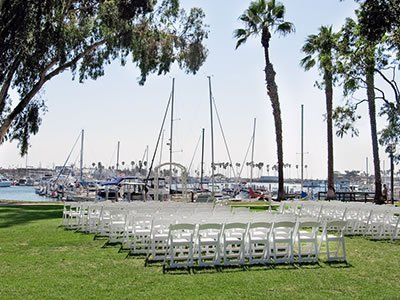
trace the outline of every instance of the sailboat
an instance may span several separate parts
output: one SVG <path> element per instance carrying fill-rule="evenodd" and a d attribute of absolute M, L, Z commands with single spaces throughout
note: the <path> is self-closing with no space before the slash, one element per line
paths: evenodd
<path fill-rule="evenodd" d="M 5 177 L 1 175 L 0 176 L 0 187 L 10 187 L 12 185 L 12 181 L 9 180 Z"/>

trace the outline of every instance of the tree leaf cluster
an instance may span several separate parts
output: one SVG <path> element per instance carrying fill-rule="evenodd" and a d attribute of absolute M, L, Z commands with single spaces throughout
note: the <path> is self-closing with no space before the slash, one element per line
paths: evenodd
<path fill-rule="evenodd" d="M 19 140 L 21 145 L 28 144 L 29 133 L 36 133 L 40 120 L 40 111 L 37 107 L 40 102 L 35 99 L 45 83 L 65 70 L 71 70 L 73 77 L 82 82 L 88 79 L 96 79 L 104 74 L 104 67 L 116 59 L 124 66 L 129 60 L 140 69 L 139 83 L 143 85 L 150 74 L 167 74 L 175 62 L 186 72 L 195 74 L 206 60 L 207 52 L 204 42 L 208 35 L 208 28 L 204 21 L 205 16 L 201 8 L 193 8 L 189 11 L 182 10 L 177 0 L 3 0 L 0 11 L 0 143 L 6 138 Z M 23 129 L 21 120 L 31 121 L 30 130 Z M 15 91 L 19 97 L 11 97 L 11 91 Z M 22 147 L 22 153 L 26 153 L 26 148 Z"/>

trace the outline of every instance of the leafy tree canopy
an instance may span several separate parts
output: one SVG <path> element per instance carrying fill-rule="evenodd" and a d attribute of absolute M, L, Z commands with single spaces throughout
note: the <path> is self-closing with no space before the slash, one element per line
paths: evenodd
<path fill-rule="evenodd" d="M 167 73 L 175 62 L 188 73 L 196 73 L 206 59 L 207 51 L 203 43 L 207 36 L 207 27 L 204 23 L 204 12 L 198 8 L 192 8 L 188 13 L 181 9 L 177 0 L 0 0 L 0 143 L 7 139 L 19 141 L 22 154 L 26 153 L 28 147 L 30 134 L 37 133 L 41 120 L 40 116 L 45 107 L 40 95 L 40 91 L 45 83 L 60 73 L 68 69 L 72 72 L 73 78 L 78 78 L 80 82 L 89 79 L 96 79 L 104 74 L 104 66 L 118 59 L 124 66 L 130 59 L 140 70 L 139 84 L 144 84 L 149 74 L 155 73 L 159 75 Z M 11 90 L 17 93 L 19 99 L 11 99 Z"/>
<path fill-rule="evenodd" d="M 360 4 L 360 14 L 359 21 L 361 28 L 361 34 L 366 37 L 370 41 L 375 42 L 379 42 L 385 35 L 389 36 L 392 46 L 396 47 L 398 52 L 400 49 L 400 0 L 359 0 Z"/>
<path fill-rule="evenodd" d="M 342 136 L 350 131 L 352 136 L 358 135 L 358 131 L 354 124 L 360 117 L 357 113 L 357 109 L 360 104 L 368 101 L 365 99 L 354 101 L 353 93 L 361 88 L 366 88 L 366 81 L 365 77 L 369 67 L 373 68 L 371 71 L 379 76 L 383 82 L 388 83 L 390 90 L 394 92 L 390 94 L 385 92 L 385 88 L 374 87 L 376 94 L 375 98 L 380 107 L 379 115 L 386 118 L 387 124 L 380 133 L 379 143 L 387 148 L 392 144 L 397 144 L 400 140 L 400 95 L 396 79 L 396 70 L 398 65 L 398 61 L 394 55 L 390 37 L 387 35 L 380 37 L 380 40 L 372 40 L 363 34 L 364 26 L 363 24 L 349 18 L 341 30 L 340 47 L 339 71 L 341 75 L 345 96 L 349 97 L 348 103 L 341 107 L 337 107 L 334 113 L 335 124 L 338 129 L 337 135 Z M 357 13 L 358 21 L 362 18 L 363 12 L 359 9 Z M 400 154 L 396 155 L 400 160 Z"/>

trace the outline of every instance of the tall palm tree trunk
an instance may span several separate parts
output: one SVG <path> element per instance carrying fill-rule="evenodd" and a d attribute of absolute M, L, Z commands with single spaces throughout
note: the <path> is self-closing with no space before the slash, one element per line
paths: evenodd
<path fill-rule="evenodd" d="M 269 44 L 271 36 L 268 28 L 264 28 L 262 32 L 262 45 L 264 49 L 265 61 L 265 74 L 268 94 L 271 101 L 272 106 L 275 125 L 275 130 L 277 147 L 278 169 L 278 200 L 284 200 L 285 196 L 284 185 L 283 162 L 283 148 L 282 129 L 282 125 L 280 105 L 279 100 L 278 89 L 277 85 L 275 81 L 275 72 L 272 64 L 269 58 Z"/>
<path fill-rule="evenodd" d="M 326 70 L 324 75 L 325 87 L 326 104 L 327 116 L 326 114 L 327 122 L 327 145 L 328 147 L 327 152 L 328 156 L 327 161 L 328 170 L 327 183 L 327 200 L 334 200 L 336 197 L 334 187 L 334 166 L 333 143 L 333 123 L 332 119 L 333 109 L 333 84 L 332 73 L 328 70 Z"/>
<path fill-rule="evenodd" d="M 375 195 L 374 199 L 375 203 L 380 204 L 382 203 L 382 185 L 380 167 L 379 150 L 377 130 L 376 117 L 375 92 L 375 83 L 374 79 L 375 65 L 375 60 L 374 55 L 372 50 L 371 56 L 368 60 L 366 68 L 366 73 L 367 95 L 369 112 L 371 131 L 372 144 L 373 154 L 374 167 L 375 185 Z"/>

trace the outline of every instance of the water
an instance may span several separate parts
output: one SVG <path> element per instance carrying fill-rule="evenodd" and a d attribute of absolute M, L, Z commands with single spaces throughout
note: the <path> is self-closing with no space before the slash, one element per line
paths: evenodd
<path fill-rule="evenodd" d="M 39 195 L 35 194 L 35 188 L 30 186 L 13 186 L 9 187 L 1 187 L 0 190 L 0 200 L 10 200 L 28 202 L 37 202 L 54 201 L 53 199 L 44 197 Z"/>

